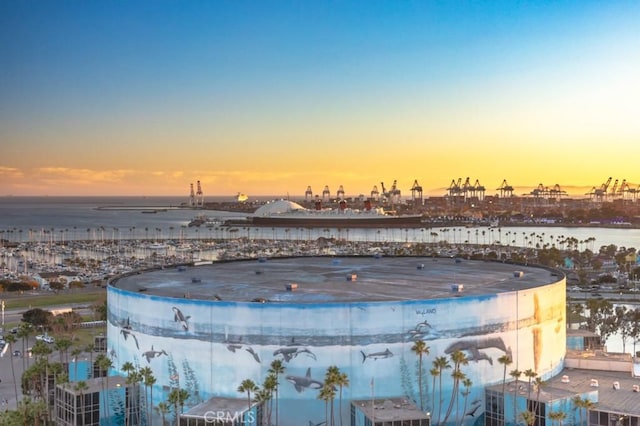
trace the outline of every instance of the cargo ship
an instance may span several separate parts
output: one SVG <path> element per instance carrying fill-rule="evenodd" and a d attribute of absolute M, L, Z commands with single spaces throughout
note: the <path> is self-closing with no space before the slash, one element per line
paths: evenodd
<path fill-rule="evenodd" d="M 390 227 L 422 227 L 422 215 L 418 214 L 412 215 L 395 215 L 387 213 L 381 208 L 373 208 L 369 201 L 365 202 L 365 207 L 361 210 L 349 208 L 344 200 L 340 201 L 337 208 L 323 208 L 321 201 L 316 201 L 315 209 L 308 209 L 294 202 L 287 200 L 278 200 L 266 204 L 257 209 L 249 219 L 254 226 L 271 227 L 314 227 L 343 228 Z"/>

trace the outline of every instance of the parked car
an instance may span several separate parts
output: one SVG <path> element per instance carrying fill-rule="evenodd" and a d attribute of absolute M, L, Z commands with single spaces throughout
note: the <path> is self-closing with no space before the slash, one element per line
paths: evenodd
<path fill-rule="evenodd" d="M 19 350 L 14 350 L 13 352 L 13 356 L 16 357 L 21 357 L 22 355 L 21 351 Z"/>
<path fill-rule="evenodd" d="M 45 335 L 36 335 L 34 339 L 39 340 L 49 344 L 53 344 L 54 342 L 54 338 L 48 335 L 44 334 Z"/>

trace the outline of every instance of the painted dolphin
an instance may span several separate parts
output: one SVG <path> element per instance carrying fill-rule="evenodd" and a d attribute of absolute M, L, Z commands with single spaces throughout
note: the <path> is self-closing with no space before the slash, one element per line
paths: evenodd
<path fill-rule="evenodd" d="M 174 312 L 174 320 L 175 322 L 179 322 L 182 328 L 187 332 L 189 328 L 188 321 L 190 318 L 190 316 L 184 316 L 184 315 L 181 311 L 181 310 L 176 307 L 171 307 Z"/>
<path fill-rule="evenodd" d="M 285 377 L 285 380 L 293 384 L 294 387 L 298 393 L 302 392 L 306 389 L 319 389 L 323 387 L 323 383 L 317 380 L 311 378 L 310 367 L 307 370 L 307 371 L 305 376 L 297 376 L 289 375 Z"/>
<path fill-rule="evenodd" d="M 251 354 L 256 361 L 256 362 L 260 363 L 261 362 L 258 354 L 254 351 L 252 347 L 248 347 L 244 349 Z"/>
<path fill-rule="evenodd" d="M 168 355 L 166 351 L 165 350 L 155 351 L 153 345 L 152 345 L 150 350 L 145 352 L 142 354 L 146 359 L 149 364 L 151 360 L 152 359 L 158 357 L 161 355 Z"/>
<path fill-rule="evenodd" d="M 388 358 L 393 356 L 393 353 L 387 348 L 385 351 L 381 352 L 376 352 L 368 354 L 365 354 L 364 351 L 361 351 L 362 357 L 362 363 L 364 363 L 368 358 L 375 360 Z"/>

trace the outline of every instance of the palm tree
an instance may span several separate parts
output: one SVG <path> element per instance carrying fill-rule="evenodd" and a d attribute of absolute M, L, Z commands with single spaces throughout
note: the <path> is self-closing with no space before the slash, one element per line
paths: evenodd
<path fill-rule="evenodd" d="M 10 334 L 5 337 L 6 342 L 9 346 L 9 351 L 11 356 L 13 356 L 13 345 L 16 341 L 17 340 L 15 336 L 12 334 Z M 18 395 L 17 384 L 14 364 L 12 359 L 11 361 L 12 375 L 13 379 L 14 389 L 16 401 L 17 404 L 18 402 Z"/>
<path fill-rule="evenodd" d="M 244 379 L 236 390 L 241 393 L 247 392 L 247 401 L 248 405 L 247 410 L 248 414 L 251 410 L 251 401 L 252 403 L 251 394 L 253 392 L 257 392 L 258 388 L 254 381 L 250 379 Z"/>
<path fill-rule="evenodd" d="M 538 415 L 539 408 L 540 402 L 540 395 L 542 388 L 546 383 L 546 382 L 542 380 L 538 375 L 534 380 L 534 384 L 536 387 L 536 402 L 534 410 L 534 414 Z"/>
<path fill-rule="evenodd" d="M 127 379 L 126 384 L 130 384 L 132 373 L 136 370 L 134 365 L 130 362 L 126 362 L 122 365 L 121 370 L 127 374 Z M 125 425 L 128 425 L 130 416 L 129 417 L 128 409 L 131 405 L 130 401 L 131 399 L 131 392 L 126 392 L 127 400 L 125 404 Z"/>
<path fill-rule="evenodd" d="M 134 366 L 134 370 L 128 375 L 126 380 L 126 384 L 130 386 L 128 394 L 129 402 L 126 412 L 132 414 L 125 417 L 125 423 L 129 417 L 131 417 L 130 424 L 140 424 L 139 417 L 140 396 L 139 393 L 139 384 L 142 379 L 142 374 L 136 371 Z M 133 403 L 134 399 L 136 401 L 135 405 Z M 133 411 L 134 406 L 137 408 Z"/>
<path fill-rule="evenodd" d="M 473 382 L 468 378 L 464 378 L 462 382 L 465 389 L 462 393 L 464 399 L 463 412 L 462 410 L 463 416 L 463 417 L 460 424 L 464 421 L 464 417 L 467 409 L 467 405 L 468 397 L 471 392 L 470 388 L 473 384 Z"/>
<path fill-rule="evenodd" d="M 253 401 L 260 405 L 264 407 L 268 407 L 268 404 L 271 398 L 271 391 L 267 389 L 263 388 L 261 389 L 257 389 Z M 264 425 L 270 426 L 269 423 L 266 423 L 268 416 L 263 416 L 260 422 Z"/>
<path fill-rule="evenodd" d="M 155 409 L 161 416 L 162 426 L 165 426 L 166 422 L 166 414 L 168 414 L 170 410 L 170 405 L 164 401 L 159 403 Z"/>
<path fill-rule="evenodd" d="M 444 356 L 436 357 L 436 358 L 433 362 L 433 366 L 438 369 L 439 373 L 439 390 L 438 392 L 439 396 L 438 419 L 437 423 L 440 423 L 440 420 L 442 412 L 442 405 L 443 401 L 442 394 L 442 376 L 443 370 L 451 368 L 448 359 Z"/>
<path fill-rule="evenodd" d="M 446 423 L 452 411 L 454 402 L 457 402 L 457 395 L 459 387 L 459 383 L 465 376 L 460 369 L 461 365 L 468 365 L 468 359 L 464 352 L 456 349 L 455 351 L 450 354 L 451 361 L 454 363 L 452 375 L 453 380 L 453 384 L 452 393 L 448 408 L 444 418 L 443 423 Z"/>
<path fill-rule="evenodd" d="M 572 402 L 579 411 L 579 417 L 580 419 L 579 426 L 583 426 L 583 410 L 587 410 L 586 411 L 588 415 L 589 410 L 594 409 L 594 404 L 590 399 L 586 398 L 582 398 L 578 395 L 573 398 Z"/>
<path fill-rule="evenodd" d="M 140 374 L 142 375 L 145 387 L 145 401 L 148 408 L 148 424 L 152 426 L 152 417 L 153 395 L 153 387 L 156 382 L 156 378 L 154 377 L 153 372 L 149 366 L 140 369 Z M 149 389 L 149 399 L 147 399 L 147 389 Z"/>
<path fill-rule="evenodd" d="M 104 406 L 105 411 L 108 422 L 110 422 L 109 389 L 109 384 L 108 380 L 109 374 L 109 370 L 113 365 L 111 360 L 104 354 L 99 354 L 96 360 L 99 367 L 102 379 L 102 390 Z M 104 371 L 104 376 L 102 375 Z"/>
<path fill-rule="evenodd" d="M 537 376 L 537 373 L 531 369 L 528 369 L 524 371 L 524 375 L 528 378 L 528 395 L 527 399 L 531 401 L 531 393 L 532 389 L 531 384 L 533 378 Z"/>
<path fill-rule="evenodd" d="M 183 410 L 185 401 L 189 398 L 190 394 L 187 390 L 177 388 L 173 388 L 170 392 L 167 399 L 168 399 L 169 404 L 173 405 L 176 419 L 176 425 L 180 425 L 180 415 Z M 180 407 L 180 410 L 177 408 Z"/>
<path fill-rule="evenodd" d="M 87 344 L 84 350 L 89 353 L 90 359 L 90 368 L 88 378 L 93 378 L 94 367 L 93 362 L 93 354 L 95 347 L 93 343 Z"/>
<path fill-rule="evenodd" d="M 420 410 L 424 410 L 424 406 L 423 389 L 422 382 L 423 374 L 422 372 L 423 356 L 429 355 L 430 349 L 423 340 L 417 340 L 411 349 L 418 357 L 418 378 Z"/>
<path fill-rule="evenodd" d="M 54 345 L 54 349 L 58 350 L 60 355 L 60 361 L 64 363 L 68 364 L 68 349 L 74 344 L 71 340 L 66 338 L 56 337 Z"/>
<path fill-rule="evenodd" d="M 335 388 L 331 385 L 325 382 L 326 383 L 322 386 L 318 395 L 318 399 L 324 400 L 325 404 L 325 423 L 328 425 L 333 426 L 333 418 L 330 423 L 328 411 L 329 401 L 333 401 L 335 397 Z"/>
<path fill-rule="evenodd" d="M 514 421 L 517 425 L 517 406 L 516 404 L 518 392 L 518 380 L 522 374 L 523 373 L 519 370 L 515 369 L 508 374 L 515 379 L 515 384 L 513 398 Z"/>
<path fill-rule="evenodd" d="M 82 349 L 78 348 L 74 348 L 71 353 L 71 354 L 74 359 L 74 381 L 78 381 L 78 356 L 82 353 Z"/>
<path fill-rule="evenodd" d="M 350 383 L 347 374 L 338 370 L 336 375 L 334 378 L 334 385 L 339 386 L 339 406 L 340 426 L 342 426 L 343 422 L 342 415 L 342 404 L 343 388 L 348 387 Z"/>
<path fill-rule="evenodd" d="M 566 417 L 566 413 L 562 411 L 550 411 L 548 415 L 552 422 L 557 421 L 558 421 L 558 426 L 562 426 L 563 422 L 563 421 Z"/>
<path fill-rule="evenodd" d="M 267 424 L 270 426 L 271 424 L 271 417 L 273 410 L 273 395 L 275 391 L 276 393 L 277 387 L 277 377 L 271 373 L 267 375 L 263 384 L 263 391 L 268 392 L 268 396 L 267 400 L 269 403 L 267 415 Z"/>
<path fill-rule="evenodd" d="M 285 373 L 285 368 L 283 365 L 282 360 L 276 359 L 271 362 L 268 374 L 274 375 L 276 379 L 275 394 L 276 403 L 275 404 L 275 408 L 276 426 L 280 425 L 279 424 L 279 383 L 278 381 L 279 375 Z"/>
<path fill-rule="evenodd" d="M 521 413 L 520 412 L 520 417 L 528 426 L 532 426 L 535 424 L 536 418 L 535 414 L 532 411 L 526 410 Z"/>
<path fill-rule="evenodd" d="M 21 323 L 18 329 L 16 336 L 22 339 L 22 352 L 24 356 L 25 353 L 25 343 L 28 339 L 32 331 L 32 326 L 28 323 Z M 25 364 L 25 360 L 28 364 L 29 357 L 23 356 L 22 361 L 23 365 L 23 370 L 26 370 Z"/>
<path fill-rule="evenodd" d="M 431 408 L 433 412 L 435 409 L 435 393 L 436 395 L 435 389 L 436 389 L 435 385 L 436 379 L 440 374 L 440 370 L 436 367 L 435 366 L 435 360 L 434 363 L 434 367 L 430 369 L 430 373 L 432 377 L 432 401 Z"/>
<path fill-rule="evenodd" d="M 74 390 L 80 393 L 80 397 L 81 403 L 80 401 L 81 409 L 81 426 L 84 426 L 85 422 L 85 410 L 84 391 L 88 389 L 88 384 L 84 381 L 77 381 L 74 387 Z"/>
<path fill-rule="evenodd" d="M 503 420 L 505 417 L 504 418 L 505 396 L 506 398 L 505 392 L 506 382 L 507 366 L 511 364 L 512 360 L 510 356 L 506 354 L 498 358 L 498 362 L 503 365 L 503 371 L 502 394 L 502 410 Z"/>

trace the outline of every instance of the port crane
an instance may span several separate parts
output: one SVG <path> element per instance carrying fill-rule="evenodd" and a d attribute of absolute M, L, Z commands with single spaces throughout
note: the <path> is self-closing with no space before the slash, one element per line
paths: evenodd
<path fill-rule="evenodd" d="M 613 177 L 609 177 L 606 182 L 602 184 L 599 188 L 593 187 L 591 191 L 584 195 L 589 195 L 592 200 L 599 201 L 601 202 L 606 197 L 608 188 L 611 182 L 612 178 Z"/>
<path fill-rule="evenodd" d="M 313 198 L 313 194 L 311 186 L 309 185 L 306 190 L 305 193 L 305 200 L 307 201 Z"/>
<path fill-rule="evenodd" d="M 197 181 L 196 201 L 196 207 L 203 207 L 204 205 L 204 198 L 200 180 Z"/>
<path fill-rule="evenodd" d="M 628 198 L 628 194 L 630 193 L 630 188 L 625 178 L 623 180 L 618 190 L 618 197 L 623 199 L 623 200 Z"/>
<path fill-rule="evenodd" d="M 485 187 L 481 185 L 478 179 L 476 179 L 472 189 L 473 193 L 472 193 L 474 197 L 477 197 L 480 201 L 484 200 L 486 189 Z"/>
<path fill-rule="evenodd" d="M 190 183 L 190 192 L 189 201 L 188 205 L 191 207 L 194 207 L 196 203 L 195 200 L 195 194 L 194 187 L 193 183 Z"/>
<path fill-rule="evenodd" d="M 455 200 L 458 197 L 460 197 L 462 190 L 461 185 L 462 187 L 462 181 L 460 177 L 457 182 L 453 179 L 450 184 L 448 191 L 450 197 Z"/>
<path fill-rule="evenodd" d="M 416 178 L 411 188 L 412 198 L 413 203 L 416 204 L 422 205 L 423 203 L 423 190 L 422 186 L 420 186 L 417 180 Z"/>
<path fill-rule="evenodd" d="M 496 189 L 500 191 L 499 193 L 500 197 L 500 198 L 511 197 L 513 196 L 513 192 L 514 190 L 513 186 L 509 185 L 506 180 L 505 178 L 499 188 Z"/>
<path fill-rule="evenodd" d="M 549 190 L 549 197 L 556 200 L 560 200 L 561 197 L 567 195 L 567 191 L 562 190 L 559 184 L 555 184 L 553 188 Z"/>
<path fill-rule="evenodd" d="M 325 186 L 322 193 L 322 198 L 324 201 L 328 201 L 330 198 L 330 191 L 328 185 L 325 185 Z"/>
<path fill-rule="evenodd" d="M 381 182 L 382 194 L 382 195 L 385 199 L 390 200 L 391 204 L 395 204 L 399 199 L 401 195 L 401 191 L 397 188 L 397 180 L 394 180 L 392 186 L 388 192 L 385 187 L 384 182 Z"/>
<path fill-rule="evenodd" d="M 618 185 L 618 179 L 616 179 L 609 193 L 608 192 L 608 197 L 613 198 L 611 199 L 615 198 L 616 193 Z"/>
<path fill-rule="evenodd" d="M 374 185 L 371 191 L 370 195 L 371 199 L 376 200 L 378 200 L 380 195 L 377 185 Z"/>

